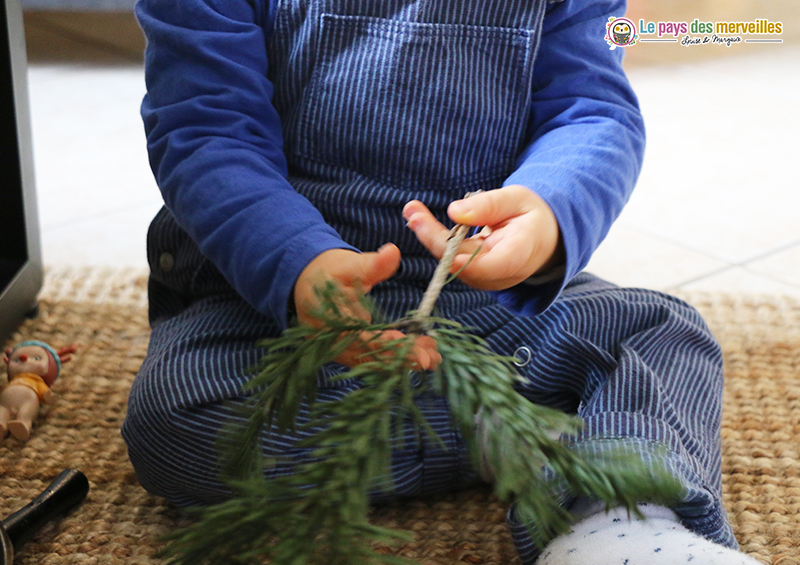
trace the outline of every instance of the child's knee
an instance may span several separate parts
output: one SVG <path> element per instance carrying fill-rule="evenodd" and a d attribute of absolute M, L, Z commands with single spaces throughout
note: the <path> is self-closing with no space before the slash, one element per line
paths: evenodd
<path fill-rule="evenodd" d="M 128 413 L 122 427 L 122 435 L 127 445 L 129 458 L 140 483 L 147 491 L 166 498 L 180 507 L 220 501 L 226 497 L 226 490 L 219 480 L 215 443 L 218 427 L 209 425 L 201 407 L 171 409 L 163 404 L 153 401 L 139 391 L 132 393 Z"/>

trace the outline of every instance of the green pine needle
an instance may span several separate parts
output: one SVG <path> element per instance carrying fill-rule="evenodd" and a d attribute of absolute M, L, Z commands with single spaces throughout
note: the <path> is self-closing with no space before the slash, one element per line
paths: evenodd
<path fill-rule="evenodd" d="M 319 370 L 366 332 L 378 332 L 410 325 L 410 317 L 395 323 L 370 323 L 340 316 L 341 293 L 331 284 L 318 292 L 322 306 L 316 316 L 325 322 L 326 331 L 302 326 L 289 327 L 281 336 L 260 343 L 268 350 L 245 389 L 251 396 L 244 406 L 246 423 L 226 426 L 221 434 L 222 476 L 235 495 L 229 501 L 193 511 L 197 521 L 165 538 L 170 542 L 162 554 L 174 565 L 232 564 L 321 565 L 409 564 L 408 560 L 377 552 L 375 548 L 409 541 L 412 536 L 368 523 L 369 493 L 393 491 L 390 468 L 392 451 L 402 446 L 404 431 L 411 421 L 420 442 L 425 438 L 441 443 L 417 407 L 431 393 L 447 397 L 453 418 L 467 440 L 476 465 L 488 464 L 496 478 L 495 492 L 499 498 L 516 502 L 518 511 L 539 546 L 568 529 L 570 516 L 559 503 L 559 492 L 602 499 L 609 507 L 620 505 L 636 513 L 636 503 L 645 500 L 667 503 L 678 499 L 682 488 L 663 468 L 647 464 L 618 448 L 594 454 L 571 448 L 555 437 L 576 433 L 582 424 L 577 418 L 527 401 L 512 388 L 519 378 L 512 359 L 495 354 L 483 340 L 454 322 L 432 317 L 425 326 L 432 328 L 443 363 L 412 385 L 407 359 L 415 336 L 404 336 L 387 344 L 388 356 L 374 353 L 365 362 L 335 378 L 359 379 L 363 387 L 332 403 L 315 402 Z M 308 462 L 299 464 L 290 459 L 266 461 L 261 453 L 264 430 L 280 434 L 297 432 L 302 438 L 296 447 L 309 450 Z M 265 479 L 265 469 L 279 465 L 291 467 L 292 473 Z M 309 405 L 309 421 L 298 423 L 301 407 Z M 379 318 L 376 308 L 364 297 L 364 305 Z"/>

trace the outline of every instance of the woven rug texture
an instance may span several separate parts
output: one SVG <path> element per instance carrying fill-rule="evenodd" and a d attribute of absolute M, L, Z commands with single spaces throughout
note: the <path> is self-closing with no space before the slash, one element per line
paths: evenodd
<path fill-rule="evenodd" d="M 154 553 L 163 546 L 158 539 L 185 521 L 180 512 L 142 489 L 136 480 L 119 430 L 125 416 L 128 391 L 148 345 L 146 274 L 140 270 L 65 268 L 48 270 L 37 317 L 25 322 L 3 347 L 27 339 L 40 339 L 58 347 L 78 342 L 80 348 L 53 387 L 58 401 L 42 413 L 27 444 L 9 437 L 0 447 L 0 516 L 7 516 L 37 495 L 63 468 L 80 468 L 91 482 L 86 501 L 66 517 L 48 525 L 17 554 L 16 565 L 119 564 L 161 565 Z M 698 294 L 681 296 L 700 310 L 723 347 L 726 378 L 722 434 L 724 497 L 741 549 L 766 565 L 800 565 L 800 302 L 789 298 Z M 422 564 L 519 564 L 504 522 L 506 507 L 485 490 L 472 490 L 432 500 L 406 501 L 375 510 L 375 522 L 415 532 L 415 540 L 397 552 Z"/>

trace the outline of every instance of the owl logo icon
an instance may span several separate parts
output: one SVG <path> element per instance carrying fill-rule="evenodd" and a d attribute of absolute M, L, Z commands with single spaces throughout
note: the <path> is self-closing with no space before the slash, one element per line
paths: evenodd
<path fill-rule="evenodd" d="M 612 50 L 618 47 L 627 47 L 635 44 L 638 37 L 634 23 L 629 19 L 622 17 L 621 18 L 609 17 L 609 21 L 606 25 L 607 31 L 605 39 Z"/>

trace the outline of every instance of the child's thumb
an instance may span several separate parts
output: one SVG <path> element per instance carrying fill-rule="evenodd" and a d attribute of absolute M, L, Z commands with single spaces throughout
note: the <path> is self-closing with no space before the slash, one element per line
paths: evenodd
<path fill-rule="evenodd" d="M 517 185 L 511 185 L 501 189 L 485 191 L 463 199 L 452 202 L 448 208 L 448 214 L 453 221 L 457 223 L 474 226 L 496 225 L 523 212 L 525 197 L 529 197 L 531 191 L 525 187 Z"/>
<path fill-rule="evenodd" d="M 399 267 L 401 256 L 400 250 L 393 244 L 387 243 L 376 251 L 362 254 L 362 283 L 368 287 L 367 290 L 379 283 L 388 279 L 396 272 Z"/>

